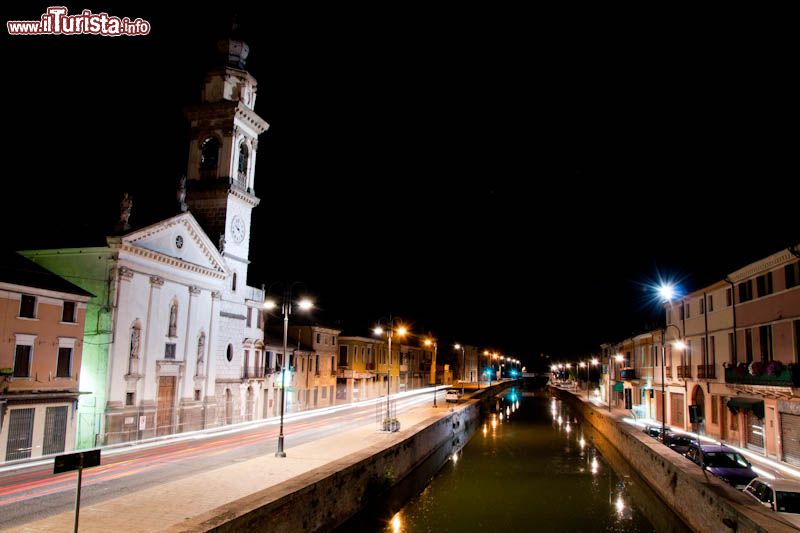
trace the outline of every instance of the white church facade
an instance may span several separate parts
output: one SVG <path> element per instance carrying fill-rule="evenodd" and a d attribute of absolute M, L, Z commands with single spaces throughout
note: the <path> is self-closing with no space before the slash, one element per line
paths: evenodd
<path fill-rule="evenodd" d="M 127 225 L 132 206 L 127 198 L 121 209 L 119 231 L 106 239 L 106 246 L 22 251 L 23 255 L 94 294 L 87 307 L 84 356 L 80 382 L 82 394 L 79 404 L 77 448 L 139 439 L 259 418 L 280 396 L 273 382 L 263 343 L 263 290 L 247 286 L 251 212 L 260 202 L 255 194 L 254 175 L 258 137 L 269 125 L 255 113 L 256 81 L 244 68 L 248 50 L 244 42 L 228 38 L 219 43 L 226 64 L 207 73 L 200 103 L 187 109 L 191 132 L 185 188 L 179 190 L 180 213 L 144 228 L 132 229 Z"/>

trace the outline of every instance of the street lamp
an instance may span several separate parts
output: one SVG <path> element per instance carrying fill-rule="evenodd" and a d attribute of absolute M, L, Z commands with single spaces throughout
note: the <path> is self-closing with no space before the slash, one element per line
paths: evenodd
<path fill-rule="evenodd" d="M 465 350 L 464 346 L 463 346 L 458 343 L 454 344 L 454 349 L 462 351 L 462 364 L 463 362 L 462 371 L 462 396 L 464 395 L 464 391 L 465 387 L 464 385 L 466 378 L 466 365 Z"/>
<path fill-rule="evenodd" d="M 661 435 L 665 442 L 666 428 L 666 421 L 665 366 L 666 344 L 666 335 L 669 328 L 672 327 L 678 331 L 678 337 L 683 336 L 680 328 L 673 324 L 666 324 L 665 320 L 665 326 L 661 332 L 661 384 L 662 394 L 661 398 L 662 412 L 662 424 Z M 668 303 L 672 309 L 672 302 L 676 295 L 676 291 L 674 285 L 668 283 L 660 285 L 657 289 L 658 294 L 664 303 Z M 686 346 L 682 341 L 678 340 L 673 344 L 677 349 L 684 350 Z"/>
<path fill-rule="evenodd" d="M 483 355 L 487 357 L 487 362 L 490 367 L 491 365 L 491 354 L 488 350 L 484 350 Z M 489 387 L 491 384 L 491 377 L 492 376 L 488 375 L 487 376 L 489 383 Z M 482 373 L 486 374 L 486 370 Z"/>
<path fill-rule="evenodd" d="M 387 377 L 387 393 L 386 416 L 383 426 L 391 431 L 391 418 L 390 397 L 391 375 L 392 347 L 392 339 L 395 333 L 400 337 L 405 336 L 408 332 L 407 328 L 402 325 L 398 325 L 395 332 L 394 320 L 390 317 L 389 320 L 389 326 L 385 331 L 380 324 L 373 329 L 374 334 L 379 335 L 386 333 L 388 341 Z"/>
<path fill-rule="evenodd" d="M 283 350 L 281 376 L 280 427 L 278 441 L 278 449 L 275 454 L 276 457 L 285 458 L 286 454 L 284 450 L 284 420 L 285 400 L 286 378 L 286 371 L 288 364 L 288 349 L 287 345 L 288 329 L 288 323 L 292 310 L 292 297 L 291 295 L 293 287 L 301 282 L 294 282 L 290 284 L 282 283 L 284 288 L 281 309 L 284 324 L 283 333 Z M 307 311 L 313 308 L 313 301 L 307 298 L 303 298 L 297 304 L 301 310 Z M 263 307 L 267 310 L 272 310 L 277 308 L 277 303 L 273 300 L 269 299 L 264 302 Z"/>
<path fill-rule="evenodd" d="M 431 339 L 426 339 L 423 341 L 425 346 L 434 346 L 434 351 L 432 369 L 432 382 L 434 390 L 433 399 L 433 407 L 436 408 L 437 404 L 436 375 L 436 364 L 438 345 L 436 341 Z"/>
<path fill-rule="evenodd" d="M 590 397 L 589 390 L 590 392 L 590 374 L 591 366 L 595 366 L 599 364 L 599 361 L 595 358 L 594 358 L 587 362 L 580 362 L 579 365 L 582 368 L 586 367 L 587 371 L 587 402 Z"/>
<path fill-rule="evenodd" d="M 611 412 L 611 382 L 612 356 L 610 352 L 609 355 L 608 381 L 607 399 L 608 407 L 609 412 Z M 614 354 L 613 359 L 618 363 L 624 361 L 624 356 L 620 354 Z"/>

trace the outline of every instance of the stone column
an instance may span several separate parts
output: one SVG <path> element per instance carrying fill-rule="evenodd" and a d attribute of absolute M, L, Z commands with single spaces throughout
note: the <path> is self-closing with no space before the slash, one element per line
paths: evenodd
<path fill-rule="evenodd" d="M 204 409 L 203 426 L 208 427 L 216 423 L 217 414 L 216 387 L 216 360 L 211 360 L 216 358 L 213 347 L 216 340 L 218 324 L 219 302 L 221 299 L 221 292 L 214 290 L 211 294 L 211 307 L 207 337 L 205 359 L 206 368 L 205 373 L 206 379 L 203 393 L 204 403 Z"/>
<path fill-rule="evenodd" d="M 143 402 L 152 402 L 153 407 L 155 405 L 156 385 L 155 365 L 156 351 L 151 344 L 153 337 L 150 332 L 159 316 L 158 311 L 153 311 L 153 300 L 159 301 L 159 291 L 164 284 L 164 280 L 157 276 L 150 276 L 150 288 L 148 300 L 144 340 L 142 347 L 143 356 L 140 371 L 143 376 L 142 385 L 137 388 L 141 389 L 140 404 Z"/>

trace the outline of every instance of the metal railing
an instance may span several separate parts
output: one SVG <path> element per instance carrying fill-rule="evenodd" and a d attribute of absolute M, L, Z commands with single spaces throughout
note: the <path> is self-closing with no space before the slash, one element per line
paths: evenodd
<path fill-rule="evenodd" d="M 697 365 L 697 378 L 702 379 L 715 379 L 715 365 Z"/>

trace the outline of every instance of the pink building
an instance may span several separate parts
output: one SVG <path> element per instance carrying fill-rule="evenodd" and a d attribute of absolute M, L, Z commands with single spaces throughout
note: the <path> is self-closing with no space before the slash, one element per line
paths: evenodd
<path fill-rule="evenodd" d="M 77 400 L 79 396 L 78 379 L 80 375 L 86 304 L 91 294 L 17 254 L 7 254 L 0 259 L 0 461 L 10 461 L 61 453 L 74 449 Z"/>

